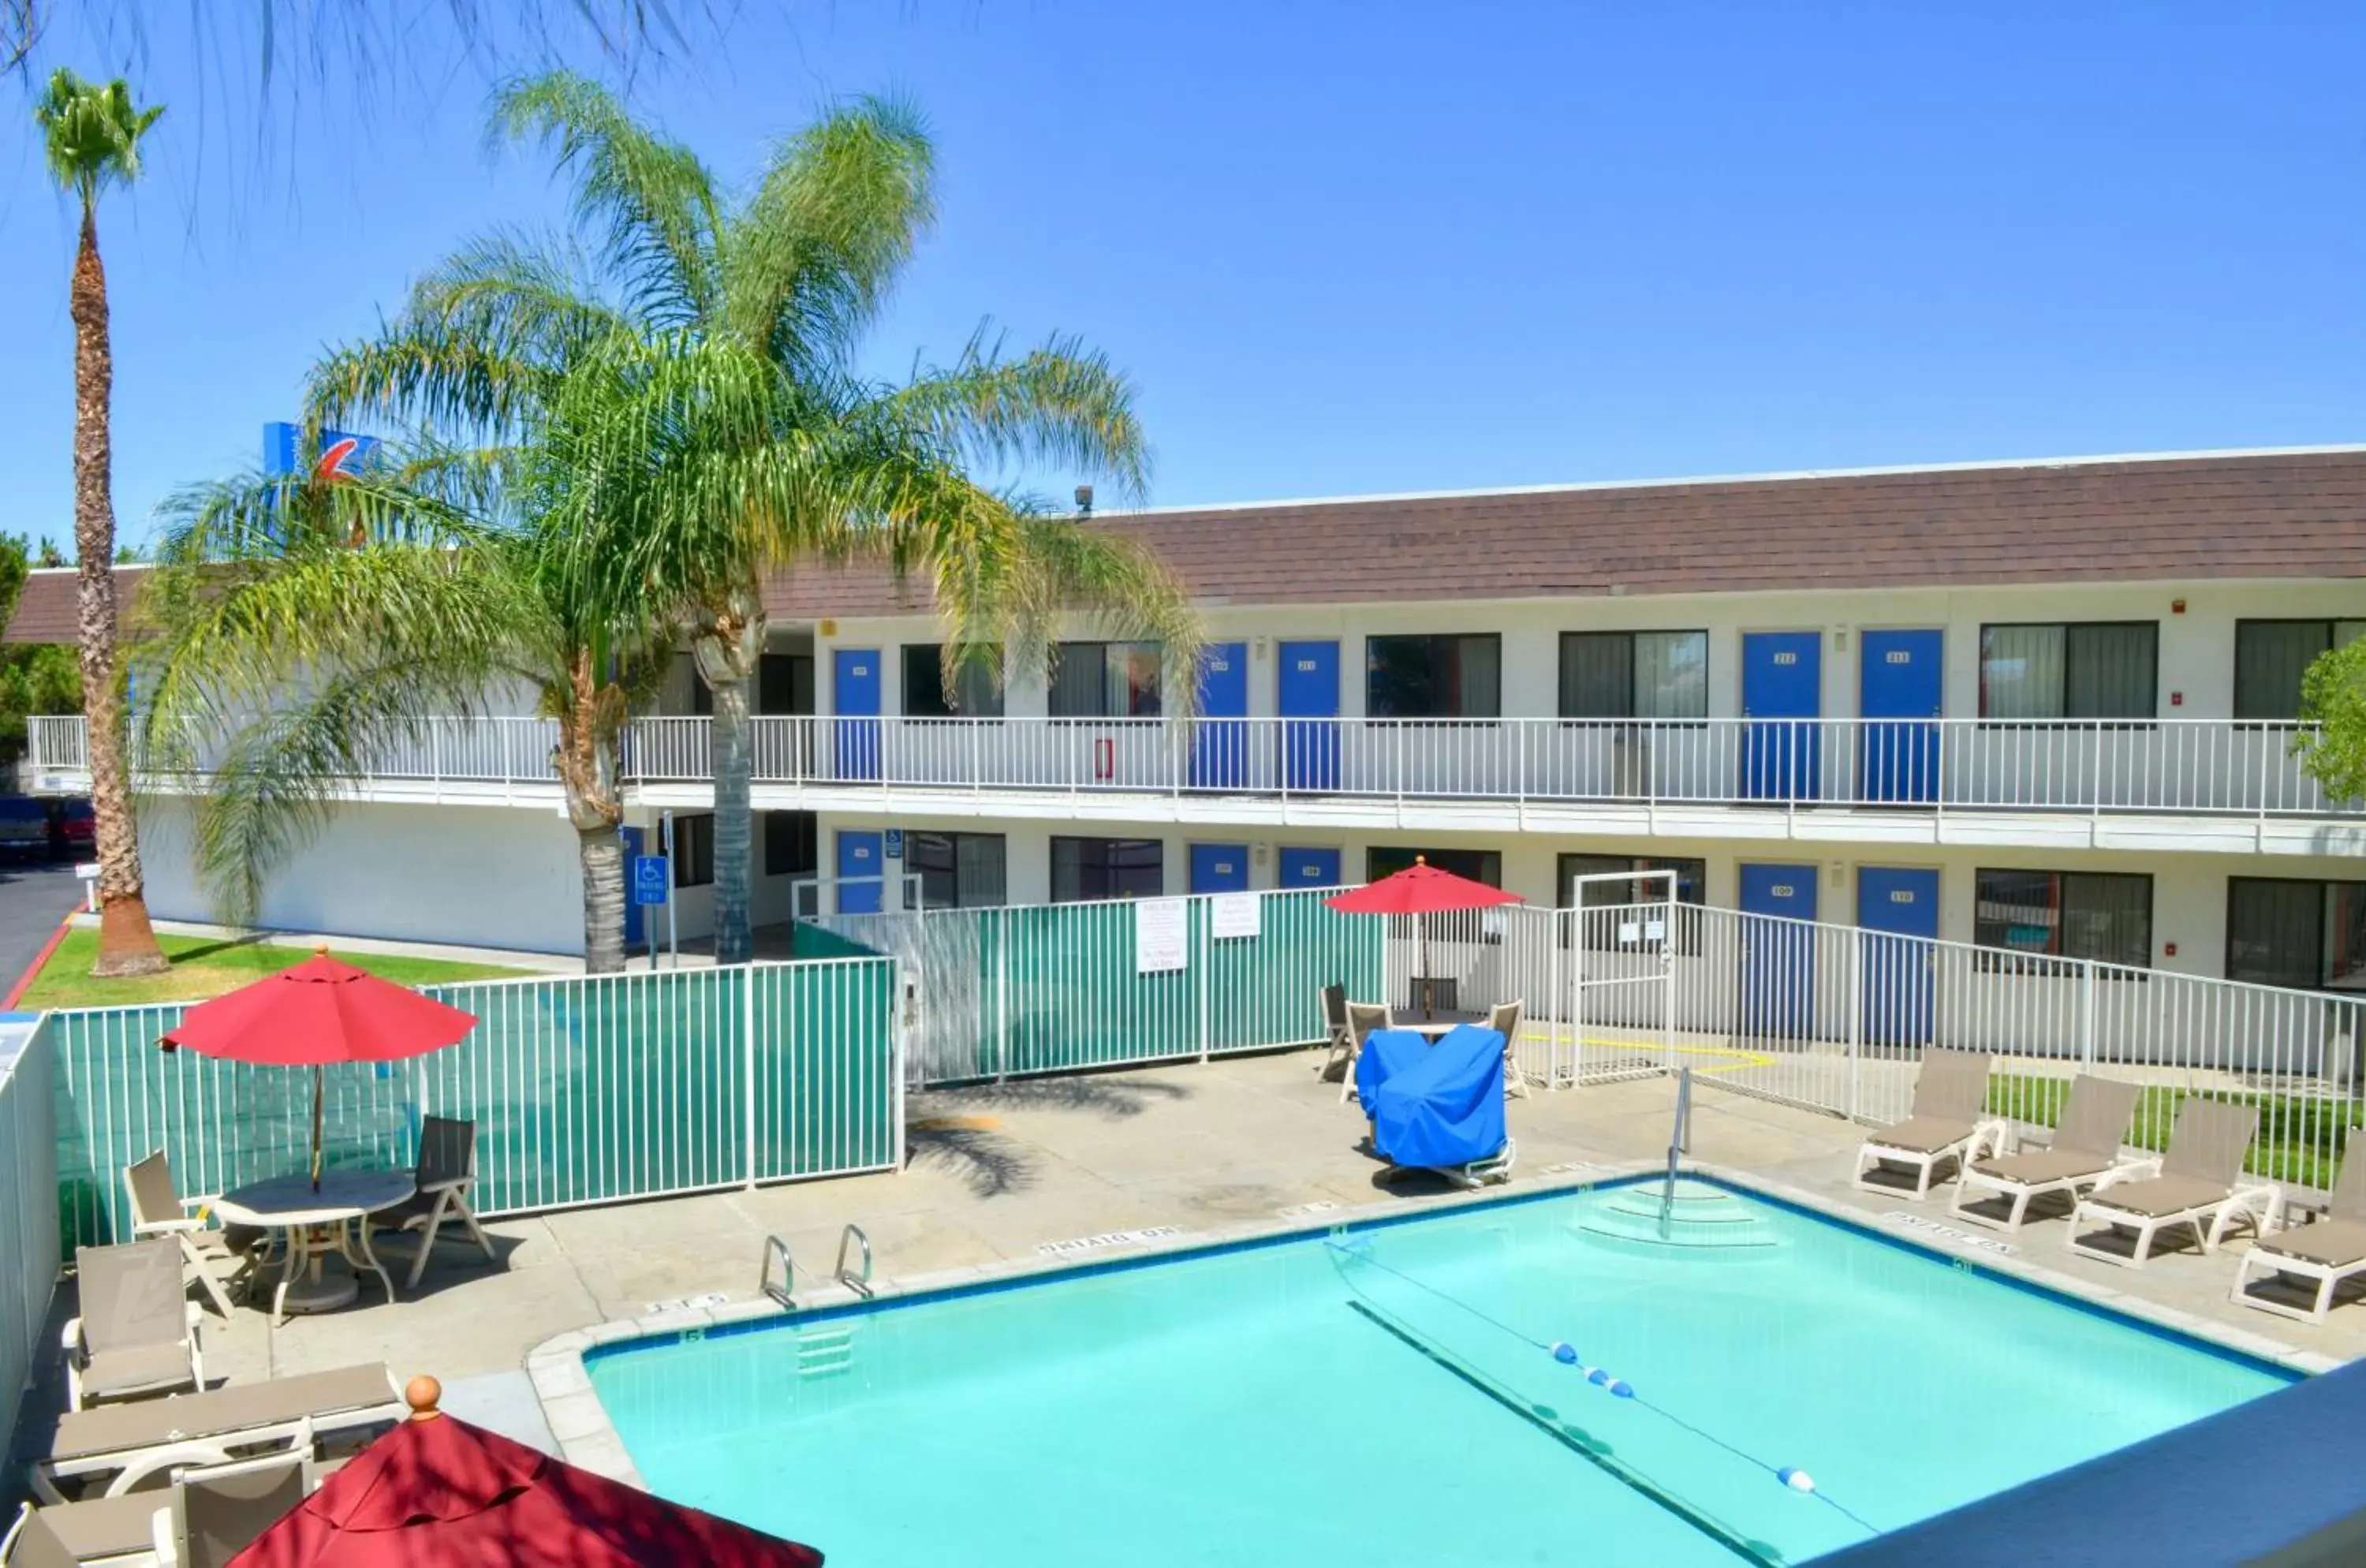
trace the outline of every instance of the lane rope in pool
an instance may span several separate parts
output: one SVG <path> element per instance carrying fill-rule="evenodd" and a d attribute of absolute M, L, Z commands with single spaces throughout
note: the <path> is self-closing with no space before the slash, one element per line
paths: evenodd
<path fill-rule="evenodd" d="M 1648 1411 L 1765 1473 L 1792 1492 L 1814 1497 L 1870 1535 L 1882 1534 L 1880 1528 L 1817 1486 L 1810 1472 L 1801 1466 L 1772 1463 L 1732 1444 L 1641 1395 L 1628 1381 L 1603 1368 L 1584 1362 L 1574 1347 L 1565 1340 L 1545 1341 L 1442 1290 L 1377 1258 L 1369 1236 L 1358 1236 L 1343 1241 L 1335 1235 L 1324 1242 L 1339 1278 L 1358 1297 L 1369 1300 L 1344 1266 L 1346 1260 L 1376 1269 L 1546 1355 L 1554 1364 L 1578 1372 L 1587 1385 Z"/>

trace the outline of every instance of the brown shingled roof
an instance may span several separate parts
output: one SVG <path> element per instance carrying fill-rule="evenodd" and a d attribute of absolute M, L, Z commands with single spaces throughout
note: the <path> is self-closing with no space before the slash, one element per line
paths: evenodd
<path fill-rule="evenodd" d="M 0 642 L 73 644 L 77 639 L 77 573 L 73 568 L 38 569 L 28 573 L 13 616 Z M 138 581 L 149 569 L 141 565 L 117 568 L 118 621 L 128 615 L 137 592 Z"/>
<path fill-rule="evenodd" d="M 2248 578 L 2366 579 L 2366 448 L 2127 458 L 1292 502 L 1108 515 L 1105 526 L 1150 539 L 1203 600 L 1237 605 L 1666 593 Z M 928 608 L 925 581 L 899 592 L 884 570 L 802 568 L 777 580 L 765 597 L 774 615 L 795 619 L 895 615 Z M 28 580 L 8 641 L 73 639 L 73 573 L 42 571 Z"/>
<path fill-rule="evenodd" d="M 1152 540 L 1201 599 L 1239 604 L 1391 602 L 1623 593 L 1644 594 L 2088 581 L 2366 577 L 2366 449 L 2110 460 L 1282 503 L 1110 515 L 1106 525 Z M 774 614 L 799 618 L 896 614 L 928 605 L 924 582 L 900 597 L 881 571 L 798 570 L 767 592 Z"/>

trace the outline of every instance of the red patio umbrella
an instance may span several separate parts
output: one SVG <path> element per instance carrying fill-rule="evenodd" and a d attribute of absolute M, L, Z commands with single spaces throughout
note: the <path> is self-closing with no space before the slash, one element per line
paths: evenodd
<path fill-rule="evenodd" d="M 413 1414 L 327 1480 L 319 1490 L 231 1561 L 230 1568 L 633 1568 L 696 1564 L 704 1568 L 820 1568 L 821 1552 L 662 1499 L 569 1464 L 437 1411 L 440 1384 L 424 1377 L 413 1379 L 404 1393 Z"/>
<path fill-rule="evenodd" d="M 1417 855 L 1414 865 L 1378 881 L 1330 897 L 1324 901 L 1331 907 L 1346 912 L 1414 916 L 1422 969 L 1426 971 L 1426 931 L 1418 918 L 1425 914 L 1490 908 L 1524 901 L 1517 896 L 1426 864 L 1425 856 Z M 1426 988 L 1422 999 L 1425 1017 L 1430 1011 Z"/>
<path fill-rule="evenodd" d="M 450 1045 L 466 1036 L 478 1021 L 475 1016 L 332 959 L 323 943 L 313 956 L 282 972 L 190 1009 L 160 1043 L 168 1050 L 183 1045 L 207 1055 L 265 1066 L 310 1066 L 314 1069 L 311 1175 L 316 1191 L 321 1178 L 324 1066 L 408 1059 Z"/>

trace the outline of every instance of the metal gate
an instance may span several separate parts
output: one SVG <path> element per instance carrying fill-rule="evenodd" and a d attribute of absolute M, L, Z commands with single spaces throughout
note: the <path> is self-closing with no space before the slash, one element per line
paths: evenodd
<path fill-rule="evenodd" d="M 1557 1040 L 1555 1087 L 1654 1076 L 1675 1069 L 1678 1052 L 1673 1032 L 1676 955 L 1685 944 L 1683 919 L 1688 910 L 1676 898 L 1677 872 L 1662 870 L 1583 874 L 1572 879 L 1570 907 L 1556 912 L 1568 1005 L 1560 1010 L 1571 1026 Z M 1601 891 L 1610 891 L 1615 901 L 1602 901 Z M 1565 1038 L 1567 1057 L 1559 1055 Z"/>

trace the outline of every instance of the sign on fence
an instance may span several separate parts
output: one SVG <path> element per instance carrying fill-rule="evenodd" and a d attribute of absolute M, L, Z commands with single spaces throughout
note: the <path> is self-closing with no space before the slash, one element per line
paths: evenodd
<path fill-rule="evenodd" d="M 1260 935 L 1261 895 L 1255 893 L 1235 893 L 1212 896 L 1210 902 L 1211 934 L 1215 939 L 1255 938 Z"/>
<path fill-rule="evenodd" d="M 1186 968 L 1189 959 L 1189 901 L 1183 898 L 1157 898 L 1140 901 L 1135 907 L 1136 967 L 1142 973 L 1174 971 Z"/>
<path fill-rule="evenodd" d="M 669 901 L 670 881 L 669 858 L 661 855 L 639 855 L 633 859 L 633 884 L 634 902 L 640 906 L 663 906 Z"/>

